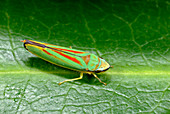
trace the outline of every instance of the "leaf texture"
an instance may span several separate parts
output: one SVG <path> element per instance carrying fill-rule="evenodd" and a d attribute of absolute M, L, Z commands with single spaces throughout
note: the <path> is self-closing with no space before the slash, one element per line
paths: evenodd
<path fill-rule="evenodd" d="M 75 1 L 62 0 L 48 1 L 49 0 L 41 1 L 37 0 L 35 1 L 1 0 L 0 3 L 0 87 L 0 113 L 90 113 L 116 113 L 121 114 L 126 113 L 166 113 L 170 112 L 170 54 L 169 50 L 170 46 L 169 29 L 169 2 L 165 0 L 144 0 L 138 1 L 128 0 L 118 1 L 114 0 L 98 1 L 83 0 Z M 79 77 L 79 73 L 58 67 L 36 57 L 24 49 L 22 42 L 23 39 L 35 40 L 51 44 L 63 46 L 67 47 L 71 46 L 75 49 L 91 52 L 103 58 L 113 66 L 109 71 L 98 75 L 100 79 L 109 85 L 104 86 L 96 79 L 90 75 L 84 75 L 84 79 L 76 81 L 65 83 L 59 87 L 58 83 L 64 80 Z"/>

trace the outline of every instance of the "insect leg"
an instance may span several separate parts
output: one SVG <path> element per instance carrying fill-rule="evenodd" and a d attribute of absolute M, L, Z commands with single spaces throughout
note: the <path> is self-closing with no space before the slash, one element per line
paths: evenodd
<path fill-rule="evenodd" d="M 98 78 L 96 74 L 92 73 L 95 78 L 96 78 L 102 83 L 106 86 L 107 84 L 103 82 Z"/>
<path fill-rule="evenodd" d="M 81 71 L 80 76 L 79 78 L 70 79 L 60 82 L 59 85 L 60 85 L 65 82 L 76 80 L 78 80 L 83 78 L 83 71 L 82 73 Z"/>

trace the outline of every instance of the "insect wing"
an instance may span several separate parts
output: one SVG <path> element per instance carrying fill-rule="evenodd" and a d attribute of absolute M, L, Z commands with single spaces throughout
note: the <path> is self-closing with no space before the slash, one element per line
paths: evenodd
<path fill-rule="evenodd" d="M 86 68 L 86 64 L 85 63 L 81 57 L 75 54 L 69 53 L 67 51 L 63 51 L 62 49 L 62 51 L 54 49 L 46 48 L 42 49 L 42 50 L 46 55 L 46 57 L 47 55 L 46 59 L 48 59 L 47 57 L 48 57 L 50 56 L 49 61 L 53 63 L 61 66 L 66 67 L 70 69 L 77 70 L 84 70 Z"/>

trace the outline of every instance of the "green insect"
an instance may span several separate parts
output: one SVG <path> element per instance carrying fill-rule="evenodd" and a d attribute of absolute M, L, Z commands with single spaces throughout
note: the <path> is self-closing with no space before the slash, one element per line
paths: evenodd
<path fill-rule="evenodd" d="M 86 73 L 91 74 L 96 78 L 102 83 L 105 85 L 107 84 L 103 82 L 97 77 L 97 76 L 95 73 L 103 72 L 107 70 L 111 67 L 105 60 L 91 53 L 83 51 L 70 48 L 63 47 L 55 45 L 44 43 L 39 42 L 31 40 L 23 40 L 25 49 L 26 49 L 33 54 L 49 62 L 59 66 L 80 72 L 80 76 L 79 78 L 69 79 L 59 83 L 59 85 L 60 85 L 65 82 L 82 79 L 83 77 L 83 73 Z"/>

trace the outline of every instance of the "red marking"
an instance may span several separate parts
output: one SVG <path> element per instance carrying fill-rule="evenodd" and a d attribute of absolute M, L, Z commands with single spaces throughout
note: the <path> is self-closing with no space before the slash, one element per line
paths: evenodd
<path fill-rule="evenodd" d="M 83 65 L 79 62 L 81 61 L 79 61 L 75 58 L 69 56 L 57 51 L 53 50 L 55 52 L 61 55 L 62 56 L 63 56 L 68 59 L 73 61 L 81 65 Z"/>
<path fill-rule="evenodd" d="M 42 50 L 49 55 L 50 55 L 54 56 L 52 54 L 43 49 Z"/>
<path fill-rule="evenodd" d="M 77 51 L 65 49 L 57 48 L 53 48 L 56 49 L 66 51 L 76 53 L 81 53 L 79 54 L 84 53 L 86 52 Z"/>
<path fill-rule="evenodd" d="M 87 56 L 83 56 L 82 58 L 86 64 L 87 66 L 90 60 L 90 55 L 85 55 Z"/>

